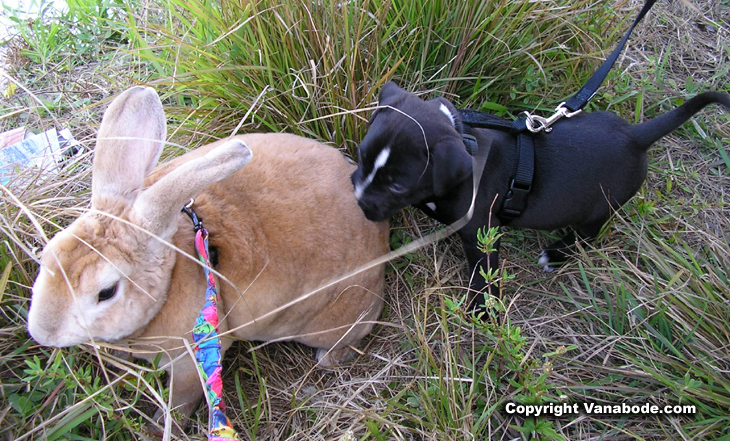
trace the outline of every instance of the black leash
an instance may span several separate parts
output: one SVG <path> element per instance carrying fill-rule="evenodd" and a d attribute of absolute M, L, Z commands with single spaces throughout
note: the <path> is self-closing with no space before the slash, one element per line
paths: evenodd
<path fill-rule="evenodd" d="M 614 50 L 599 68 L 576 94 L 564 103 L 564 107 L 573 112 L 580 110 L 592 99 L 602 84 L 624 48 L 632 32 L 637 25 L 644 17 L 654 4 L 656 0 L 646 0 L 645 4 L 632 24 L 622 39 Z"/>
<path fill-rule="evenodd" d="M 466 109 L 458 109 L 461 115 L 463 123 L 471 127 L 480 128 L 495 129 L 513 134 L 517 134 L 525 130 L 525 118 L 519 118 L 513 121 L 512 121 L 484 112 Z"/>
<path fill-rule="evenodd" d="M 560 104 L 553 115 L 547 118 L 531 114 L 525 111 L 523 116 L 513 121 L 507 120 L 488 113 L 471 110 L 459 109 L 463 124 L 472 128 L 482 128 L 498 130 L 513 134 L 517 137 L 518 160 L 513 173 L 509 188 L 500 211 L 500 217 L 511 220 L 519 216 L 525 207 L 528 195 L 531 189 L 534 172 L 534 144 L 533 135 L 542 131 L 548 133 L 552 130 L 551 125 L 563 117 L 569 118 L 581 112 L 583 108 L 595 95 L 624 48 L 633 30 L 653 6 L 656 0 L 646 0 L 638 15 L 617 46 L 610 55 L 577 93 L 567 101 Z M 477 149 L 476 140 L 470 133 L 463 135 L 465 145 L 470 154 L 474 155 Z"/>

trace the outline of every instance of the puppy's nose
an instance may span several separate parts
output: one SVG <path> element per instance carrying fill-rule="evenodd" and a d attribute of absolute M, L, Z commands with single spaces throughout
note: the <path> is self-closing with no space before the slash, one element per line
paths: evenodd
<path fill-rule="evenodd" d="M 382 214 L 378 206 L 372 202 L 365 199 L 358 200 L 358 204 L 365 216 L 368 220 L 377 222 L 383 220 Z"/>
<path fill-rule="evenodd" d="M 372 204 L 371 204 L 366 200 L 362 198 L 358 199 L 358 205 L 362 211 L 366 213 L 372 209 Z"/>

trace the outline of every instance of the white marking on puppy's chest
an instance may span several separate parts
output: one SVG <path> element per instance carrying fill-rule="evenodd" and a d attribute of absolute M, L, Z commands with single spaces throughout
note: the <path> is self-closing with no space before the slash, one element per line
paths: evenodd
<path fill-rule="evenodd" d="M 369 175 L 367 176 L 365 180 L 355 186 L 355 197 L 359 200 L 362 196 L 366 188 L 371 184 L 374 179 L 375 175 L 377 171 L 385 166 L 389 157 L 391 151 L 390 147 L 386 147 L 379 153 L 374 162 L 373 169 Z"/>

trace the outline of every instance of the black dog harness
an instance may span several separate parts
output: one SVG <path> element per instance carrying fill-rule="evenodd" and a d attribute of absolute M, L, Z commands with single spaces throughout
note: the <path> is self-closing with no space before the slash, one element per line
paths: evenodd
<path fill-rule="evenodd" d="M 510 179 L 509 188 L 500 210 L 499 217 L 511 220 L 519 216 L 525 207 L 528 195 L 531 190 L 534 173 L 534 144 L 533 133 L 527 129 L 527 117 L 521 117 L 513 121 L 509 121 L 491 114 L 477 111 L 460 109 L 462 123 L 467 126 L 467 132 L 469 128 L 481 128 L 494 129 L 512 134 L 517 137 L 517 146 L 518 158 Z M 464 133 L 463 138 L 468 152 L 474 157 L 478 149 L 476 139 L 469 133 Z"/>
<path fill-rule="evenodd" d="M 544 131 L 548 133 L 552 130 L 551 125 L 563 117 L 569 118 L 581 112 L 582 108 L 589 102 L 599 89 L 627 42 L 633 30 L 657 0 L 647 0 L 636 18 L 620 42 L 611 54 L 578 92 L 566 102 L 560 104 L 553 115 L 548 118 L 532 115 L 528 111 L 514 121 L 510 121 L 485 112 L 459 109 L 463 123 L 467 129 L 463 137 L 464 143 L 468 152 L 474 157 L 479 148 L 476 139 L 469 132 L 468 128 L 483 128 L 497 130 L 512 134 L 517 137 L 517 145 L 518 159 L 510 179 L 509 188 L 499 212 L 499 217 L 509 221 L 518 217 L 525 208 L 528 195 L 531 190 L 534 173 L 534 134 Z"/>

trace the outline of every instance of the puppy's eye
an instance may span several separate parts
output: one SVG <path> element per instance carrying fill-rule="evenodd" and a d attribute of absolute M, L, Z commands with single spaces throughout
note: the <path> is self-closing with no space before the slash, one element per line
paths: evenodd
<path fill-rule="evenodd" d="M 98 295 L 98 302 L 100 303 L 107 300 L 111 299 L 116 293 L 118 284 L 114 284 L 114 285 L 108 288 L 101 290 Z"/>
<path fill-rule="evenodd" d="M 399 183 L 393 182 L 388 187 L 388 189 L 391 193 L 396 194 L 403 194 L 407 192 L 407 188 Z"/>

